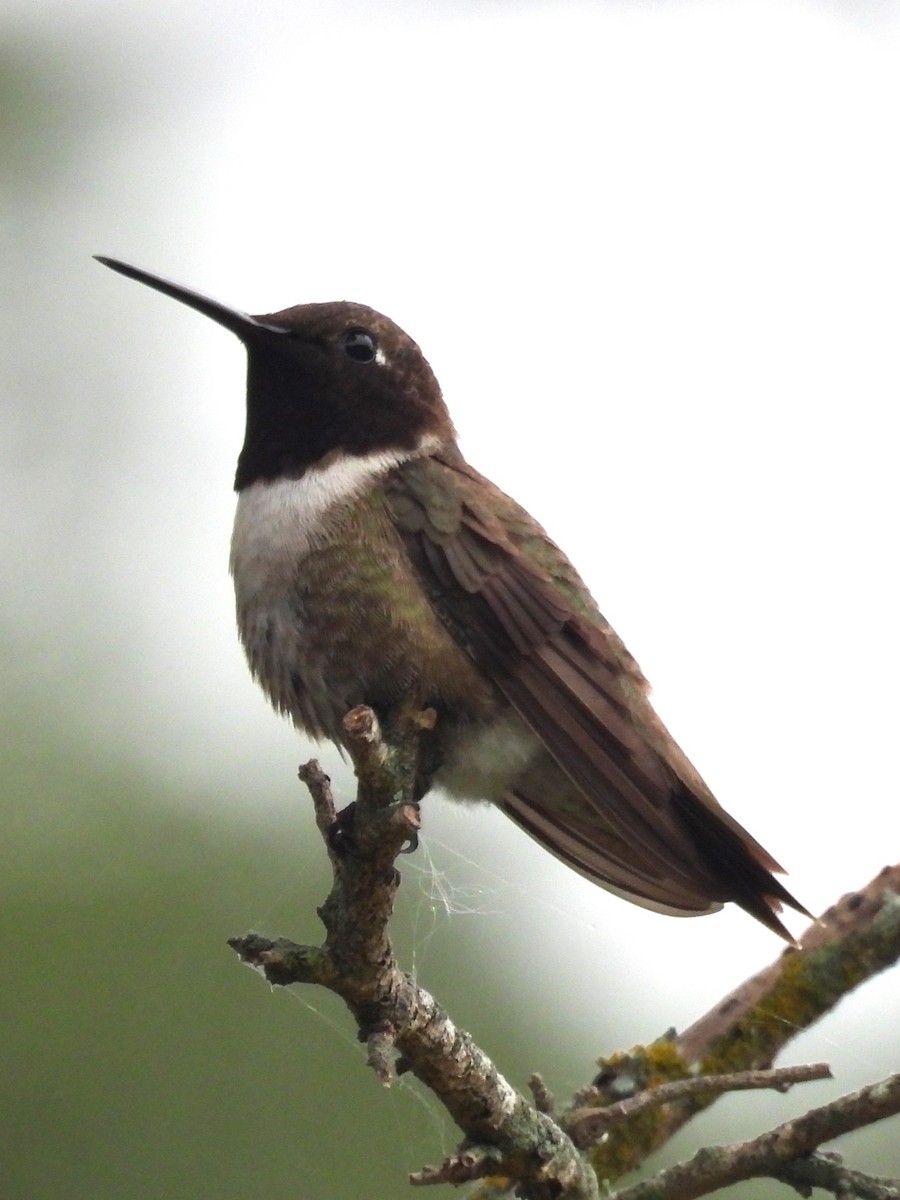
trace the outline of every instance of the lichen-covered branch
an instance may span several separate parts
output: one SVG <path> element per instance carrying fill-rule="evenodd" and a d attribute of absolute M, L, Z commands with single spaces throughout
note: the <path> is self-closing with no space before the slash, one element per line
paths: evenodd
<path fill-rule="evenodd" d="M 862 890 L 845 896 L 809 927 L 796 948 L 788 948 L 771 965 L 749 979 L 685 1031 L 605 1058 L 595 1084 L 579 1093 L 560 1121 L 584 1147 L 585 1105 L 599 1108 L 672 1081 L 769 1068 L 786 1044 L 830 1010 L 844 995 L 900 958 L 900 865 L 885 869 Z M 589 1153 L 600 1178 L 615 1180 L 637 1167 L 695 1115 L 717 1099 L 714 1093 L 695 1092 L 649 1111 L 644 1110 L 605 1132 Z"/>
<path fill-rule="evenodd" d="M 823 1143 L 843 1134 L 900 1112 L 900 1075 L 895 1075 L 792 1119 L 755 1139 L 729 1146 L 704 1148 L 687 1161 L 660 1172 L 650 1179 L 615 1193 L 614 1200 L 692 1200 L 734 1183 L 762 1176 L 781 1178 L 796 1186 L 804 1183 L 802 1170 L 793 1173 L 792 1164 L 800 1163 Z M 832 1174 L 830 1183 L 824 1182 L 826 1175 L 820 1168 L 817 1186 L 841 1186 L 847 1180 L 838 1173 Z M 893 1189 L 899 1198 L 898 1181 L 873 1181 L 882 1189 Z M 862 1182 L 868 1177 L 853 1173 Z"/>

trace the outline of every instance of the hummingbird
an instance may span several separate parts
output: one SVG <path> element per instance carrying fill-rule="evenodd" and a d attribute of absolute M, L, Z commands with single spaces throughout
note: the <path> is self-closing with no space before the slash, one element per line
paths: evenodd
<path fill-rule="evenodd" d="M 360 303 L 309 303 L 254 317 L 124 262 L 100 256 L 97 261 L 198 311 L 239 337 L 248 355 L 246 428 L 235 475 L 237 502 L 230 557 L 239 634 L 252 673 L 276 710 L 312 739 L 342 743 L 342 716 L 358 705 L 370 706 L 384 721 L 412 701 L 438 715 L 415 787 L 419 799 L 434 786 L 454 799 L 492 802 L 554 855 L 597 884 L 646 908 L 681 916 L 710 913 L 732 901 L 791 942 L 778 916 L 785 904 L 807 913 L 775 876 L 782 868 L 719 803 L 657 715 L 643 674 L 569 561 L 534 518 L 465 460 L 437 379 L 417 344 L 389 318 Z"/>

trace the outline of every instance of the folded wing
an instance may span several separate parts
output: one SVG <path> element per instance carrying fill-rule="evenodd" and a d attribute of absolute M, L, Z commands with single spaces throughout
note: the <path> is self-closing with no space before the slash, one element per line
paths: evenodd
<path fill-rule="evenodd" d="M 595 607 L 567 559 L 518 506 L 452 452 L 397 467 L 387 482 L 393 519 L 435 607 L 455 639 L 492 680 L 563 771 L 570 786 L 561 789 L 530 774 L 506 797 L 506 812 L 541 843 L 584 874 L 615 891 L 664 911 L 685 914 L 709 912 L 732 900 L 783 936 L 788 936 L 777 916 L 784 902 L 805 912 L 771 873 L 781 868 L 753 838 L 720 807 L 652 709 L 645 679 L 620 640 Z"/>

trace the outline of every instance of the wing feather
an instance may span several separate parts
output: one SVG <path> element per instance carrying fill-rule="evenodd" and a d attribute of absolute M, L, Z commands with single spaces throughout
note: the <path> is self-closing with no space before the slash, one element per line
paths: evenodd
<path fill-rule="evenodd" d="M 519 507 L 452 452 L 401 465 L 388 476 L 387 495 L 393 518 L 436 610 L 451 633 L 532 730 L 561 770 L 570 796 L 555 796 L 520 779 L 506 800 L 505 809 L 513 819 L 557 855 L 597 882 L 666 912 L 708 912 L 733 899 L 772 928 L 787 936 L 776 915 L 784 902 L 805 911 L 770 873 L 779 866 L 718 804 L 649 705 L 647 682 L 620 640 L 595 607 L 567 559 Z"/>

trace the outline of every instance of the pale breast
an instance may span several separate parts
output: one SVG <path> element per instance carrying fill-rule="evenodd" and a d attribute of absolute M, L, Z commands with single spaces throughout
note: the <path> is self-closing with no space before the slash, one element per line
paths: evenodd
<path fill-rule="evenodd" d="M 300 479 L 260 480 L 241 491 L 238 498 L 231 548 L 230 566 L 239 603 L 281 592 L 295 573 L 297 564 L 312 550 L 328 540 L 332 514 L 358 496 L 389 470 L 407 457 L 394 452 L 380 452 L 364 456 L 341 456 L 322 468 L 311 468 Z"/>
<path fill-rule="evenodd" d="M 317 596 L 310 597 L 310 559 L 320 558 L 333 542 L 341 513 L 399 460 L 395 453 L 382 453 L 361 457 L 340 456 L 323 467 L 310 469 L 299 479 L 260 480 L 239 492 L 231 545 L 230 568 L 234 581 L 238 627 L 251 671 L 277 710 L 291 717 L 297 726 L 316 737 L 333 735 L 335 716 L 329 694 L 327 663 L 330 652 L 329 630 L 322 628 Z M 327 582 L 315 584 L 322 571 L 312 570 L 312 586 L 327 587 Z"/>
<path fill-rule="evenodd" d="M 340 458 L 295 480 L 259 481 L 239 494 L 231 552 L 239 631 L 251 670 L 275 707 L 311 736 L 339 740 L 341 717 L 359 702 L 383 709 L 411 694 L 472 717 L 495 705 L 494 690 L 478 675 L 435 614 L 397 536 L 375 484 L 398 461 L 398 455 L 387 453 L 358 458 Z"/>

